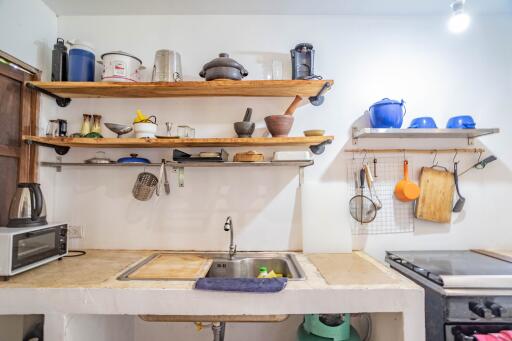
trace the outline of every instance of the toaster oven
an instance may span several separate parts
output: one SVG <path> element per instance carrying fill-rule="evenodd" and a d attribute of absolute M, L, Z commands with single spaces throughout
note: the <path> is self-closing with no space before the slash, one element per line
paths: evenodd
<path fill-rule="evenodd" d="M 14 228 L 0 227 L 0 275 L 4 280 L 12 276 L 55 260 L 60 259 L 68 253 L 67 228 L 67 224 L 52 224 L 35 227 L 19 228 Z"/>

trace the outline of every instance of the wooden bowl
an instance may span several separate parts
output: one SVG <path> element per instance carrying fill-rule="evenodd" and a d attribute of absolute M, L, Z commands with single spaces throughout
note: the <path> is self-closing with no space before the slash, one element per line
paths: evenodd
<path fill-rule="evenodd" d="M 294 120 L 293 116 L 287 115 L 271 115 L 266 117 L 265 118 L 265 122 L 268 130 L 273 137 L 284 137 L 288 136 L 293 124 Z"/>
<path fill-rule="evenodd" d="M 325 132 L 325 130 L 318 129 L 315 129 L 311 130 L 307 130 L 303 132 L 305 136 L 309 137 L 312 136 L 324 136 Z"/>

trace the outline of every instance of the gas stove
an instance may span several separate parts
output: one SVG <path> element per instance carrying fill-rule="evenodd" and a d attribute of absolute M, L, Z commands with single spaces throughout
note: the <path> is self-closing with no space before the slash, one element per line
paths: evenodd
<path fill-rule="evenodd" d="M 425 289 L 426 329 L 427 341 L 463 341 L 477 340 L 476 335 L 481 334 L 498 333 L 503 330 L 512 330 L 512 262 L 489 256 L 480 252 L 472 251 L 387 251 L 386 260 L 392 268 L 414 281 Z"/>

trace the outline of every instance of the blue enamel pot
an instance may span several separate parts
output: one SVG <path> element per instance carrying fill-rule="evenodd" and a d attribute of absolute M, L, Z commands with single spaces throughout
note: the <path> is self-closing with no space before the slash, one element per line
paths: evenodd
<path fill-rule="evenodd" d="M 375 103 L 369 108 L 371 128 L 401 128 L 403 122 L 403 118 L 406 113 L 405 102 L 402 100 L 398 101 L 385 98 L 380 101 Z"/>

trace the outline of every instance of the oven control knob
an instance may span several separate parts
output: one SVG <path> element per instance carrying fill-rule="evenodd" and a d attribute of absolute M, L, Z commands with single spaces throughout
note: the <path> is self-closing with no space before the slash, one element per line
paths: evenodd
<path fill-rule="evenodd" d="M 475 314 L 482 318 L 489 319 L 493 317 L 491 310 L 487 308 L 484 304 L 471 301 L 473 302 L 469 302 L 469 309 Z"/>
<path fill-rule="evenodd" d="M 497 317 L 501 317 L 505 315 L 506 315 L 507 311 L 505 308 L 498 304 L 491 301 L 484 302 L 486 307 L 491 310 L 492 314 Z"/>

